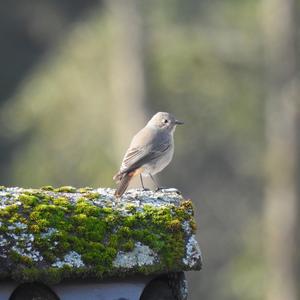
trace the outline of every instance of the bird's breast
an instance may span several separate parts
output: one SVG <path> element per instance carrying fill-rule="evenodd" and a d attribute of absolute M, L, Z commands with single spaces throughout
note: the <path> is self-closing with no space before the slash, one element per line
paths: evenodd
<path fill-rule="evenodd" d="M 174 153 L 174 148 L 172 144 L 171 147 L 164 153 L 160 156 L 154 160 L 151 161 L 151 163 L 145 164 L 143 167 L 143 175 L 148 176 L 149 174 L 154 175 L 158 173 L 164 169 L 171 161 Z"/>

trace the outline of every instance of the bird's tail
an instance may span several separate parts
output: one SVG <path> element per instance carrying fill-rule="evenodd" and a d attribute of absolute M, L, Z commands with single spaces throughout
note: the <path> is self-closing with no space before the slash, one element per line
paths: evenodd
<path fill-rule="evenodd" d="M 129 173 L 119 174 L 119 173 L 115 175 L 113 179 L 117 181 L 117 187 L 115 192 L 115 196 L 119 198 L 120 197 L 121 197 L 127 188 L 129 184 L 129 183 L 133 176 L 133 172 L 131 172 Z"/>

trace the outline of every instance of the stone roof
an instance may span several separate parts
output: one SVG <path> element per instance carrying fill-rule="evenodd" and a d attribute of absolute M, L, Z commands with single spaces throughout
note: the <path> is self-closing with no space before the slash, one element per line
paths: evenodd
<path fill-rule="evenodd" d="M 100 279 L 115 276 L 125 276 L 136 274 L 153 274 L 185 270 L 199 270 L 201 266 L 201 253 L 195 237 L 196 224 L 193 215 L 193 206 L 191 201 L 185 199 L 176 189 L 167 189 L 156 192 L 136 190 L 130 190 L 120 199 L 116 199 L 113 194 L 114 190 L 106 188 L 83 188 L 63 187 L 56 189 L 49 186 L 38 189 L 8 188 L 0 187 L 0 279 L 11 279 L 22 282 L 38 280 L 47 283 L 57 283 L 64 279 L 71 278 L 93 278 Z"/>

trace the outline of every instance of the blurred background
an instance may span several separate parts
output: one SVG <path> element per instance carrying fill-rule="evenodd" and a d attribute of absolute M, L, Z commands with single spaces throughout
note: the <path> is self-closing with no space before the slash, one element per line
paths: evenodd
<path fill-rule="evenodd" d="M 46 0 L 3 1 L 0 6 L 0 185 L 35 187 L 46 185 L 101 186 L 115 187 L 112 179 L 133 134 L 142 127 L 152 114 L 158 111 L 172 112 L 179 119 L 185 121 L 185 126 L 176 129 L 176 151 L 171 165 L 158 176 L 162 186 L 175 187 L 194 202 L 198 227 L 197 237 L 204 256 L 203 271 L 188 273 L 190 299 L 294 300 L 299 299 L 299 235 L 297 231 L 299 223 L 299 133 L 299 17 L 299 0 L 230 0 L 224 1 L 206 0 L 166 1 L 110 0 Z"/>

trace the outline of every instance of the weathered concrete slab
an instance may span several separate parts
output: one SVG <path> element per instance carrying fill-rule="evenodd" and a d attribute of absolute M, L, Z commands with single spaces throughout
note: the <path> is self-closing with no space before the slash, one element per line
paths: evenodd
<path fill-rule="evenodd" d="M 130 190 L 119 200 L 114 197 L 114 190 L 101 188 L 100 189 L 64 187 L 57 189 L 46 187 L 38 189 L 8 188 L 0 187 L 0 279 L 12 279 L 23 282 L 36 280 L 48 283 L 57 283 L 64 279 L 73 278 L 89 278 L 100 279 L 115 276 L 122 277 L 135 274 L 154 274 L 186 270 L 197 270 L 201 268 L 201 253 L 194 234 L 196 229 L 191 200 L 184 199 L 175 189 L 168 189 L 157 192 L 134 190 Z"/>

